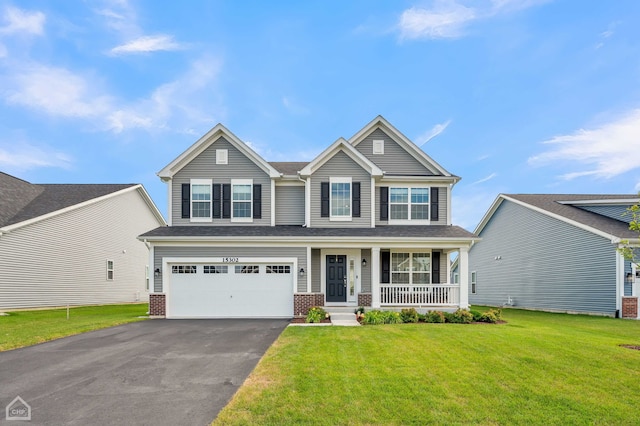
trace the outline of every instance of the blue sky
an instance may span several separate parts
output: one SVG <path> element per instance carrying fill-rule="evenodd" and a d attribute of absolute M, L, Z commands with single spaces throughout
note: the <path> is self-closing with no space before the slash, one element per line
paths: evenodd
<path fill-rule="evenodd" d="M 454 189 L 453 222 L 472 230 L 498 193 L 634 193 L 640 189 L 640 3 L 635 0 L 597 1 L 572 0 L 304 1 L 216 1 L 160 2 L 151 0 L 0 2 L 0 170 L 34 183 L 143 183 L 162 212 L 166 213 L 166 187 L 155 174 L 220 121 L 269 161 L 308 161 L 339 137 L 349 138 L 380 113 L 447 169 L 463 178 Z"/>

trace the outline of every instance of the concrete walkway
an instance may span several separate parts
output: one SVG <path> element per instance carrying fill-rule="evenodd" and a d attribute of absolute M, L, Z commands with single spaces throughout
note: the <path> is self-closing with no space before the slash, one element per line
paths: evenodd
<path fill-rule="evenodd" d="M 332 325 L 339 326 L 360 326 L 360 323 L 358 322 L 354 313 L 333 313 L 329 312 L 330 314 Z"/>

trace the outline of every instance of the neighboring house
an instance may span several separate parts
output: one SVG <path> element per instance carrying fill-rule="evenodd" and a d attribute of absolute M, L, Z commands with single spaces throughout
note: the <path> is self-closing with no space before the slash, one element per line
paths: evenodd
<path fill-rule="evenodd" d="M 33 184 L 0 172 L 0 309 L 116 303 L 148 300 L 148 286 L 146 270 L 148 263 L 148 248 L 136 238 L 141 232 L 166 223 L 142 186 L 133 184 Z"/>
<path fill-rule="evenodd" d="M 469 299 L 472 304 L 499 306 L 512 305 L 520 308 L 550 311 L 595 314 L 613 316 L 637 317 L 637 293 L 640 282 L 640 268 L 623 258 L 617 250 L 623 239 L 638 245 L 638 235 L 629 229 L 630 216 L 624 214 L 627 208 L 638 202 L 638 195 L 524 194 L 500 194 L 475 230 L 482 240 L 471 248 L 469 255 Z"/>
<path fill-rule="evenodd" d="M 477 238 L 471 233 L 451 224 L 451 189 L 460 178 L 449 173 L 379 115 L 348 141 L 341 137 L 310 162 L 267 162 L 221 124 L 217 125 L 157 174 L 168 184 L 169 226 L 152 230 L 138 237 L 151 245 L 151 262 L 154 272 L 154 293 L 150 295 L 150 314 L 171 317 L 289 317 L 306 313 L 311 306 L 352 306 L 437 308 L 452 309 L 468 306 L 466 278 L 454 286 L 449 281 L 449 255 L 457 251 L 465 269 L 468 249 Z"/>

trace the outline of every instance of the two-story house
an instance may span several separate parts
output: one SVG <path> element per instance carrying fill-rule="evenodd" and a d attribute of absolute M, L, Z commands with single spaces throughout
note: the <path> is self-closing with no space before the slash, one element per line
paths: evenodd
<path fill-rule="evenodd" d="M 149 245 L 154 274 L 154 291 L 150 296 L 150 315 L 165 315 L 169 318 L 288 317 L 303 315 L 313 306 L 413 307 L 427 309 L 453 309 L 468 307 L 467 275 L 469 247 L 477 238 L 474 234 L 451 224 L 451 191 L 460 178 L 448 172 L 379 115 L 347 141 L 341 137 L 310 162 L 267 162 L 221 124 L 217 125 L 157 174 L 168 186 L 168 226 L 152 230 L 138 237 Z M 459 254 L 460 284 L 449 283 L 451 255 Z"/>

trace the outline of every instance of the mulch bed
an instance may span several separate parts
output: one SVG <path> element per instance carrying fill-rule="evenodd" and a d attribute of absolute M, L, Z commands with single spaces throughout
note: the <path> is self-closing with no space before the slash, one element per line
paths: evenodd
<path fill-rule="evenodd" d="M 291 319 L 290 323 L 304 323 L 306 322 L 304 317 L 300 318 L 295 318 Z M 319 323 L 331 323 L 331 320 L 329 319 L 324 319 Z"/>
<path fill-rule="evenodd" d="M 635 350 L 640 350 L 640 345 L 633 345 L 621 344 L 623 345 L 619 345 L 622 347 Z"/>

